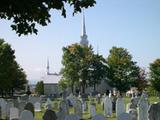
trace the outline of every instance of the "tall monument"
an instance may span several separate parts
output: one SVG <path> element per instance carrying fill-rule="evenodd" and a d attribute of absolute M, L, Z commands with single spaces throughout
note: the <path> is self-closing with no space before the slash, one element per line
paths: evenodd
<path fill-rule="evenodd" d="M 85 20 L 84 10 L 83 9 L 82 20 L 82 25 L 81 38 L 80 45 L 84 46 L 88 46 L 89 42 L 88 43 L 87 37 L 88 37 L 86 33 Z"/>

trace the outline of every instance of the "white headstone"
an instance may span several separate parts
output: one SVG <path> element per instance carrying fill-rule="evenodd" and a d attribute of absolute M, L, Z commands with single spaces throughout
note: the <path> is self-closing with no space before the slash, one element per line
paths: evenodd
<path fill-rule="evenodd" d="M 41 106 L 40 102 L 36 102 L 34 105 L 34 108 L 35 112 L 40 112 L 41 110 Z"/>
<path fill-rule="evenodd" d="M 121 114 L 125 112 L 125 106 L 123 98 L 119 97 L 116 102 L 116 115 L 117 117 Z"/>
<path fill-rule="evenodd" d="M 130 114 L 128 113 L 121 113 L 117 118 L 117 120 L 132 120 L 132 118 Z"/>
<path fill-rule="evenodd" d="M 96 115 L 91 119 L 94 120 L 107 120 L 104 115 Z"/>
<path fill-rule="evenodd" d="M 111 98 L 108 97 L 110 96 L 106 96 L 104 100 L 104 113 L 106 117 L 111 117 L 112 115 L 112 102 Z"/>
<path fill-rule="evenodd" d="M 13 107 L 14 108 L 10 108 L 10 114 L 9 119 L 11 120 L 15 119 L 19 119 L 19 110 L 17 108 Z"/>
<path fill-rule="evenodd" d="M 19 120 L 34 120 L 34 118 L 32 112 L 29 111 L 29 110 L 26 110 L 22 111 L 22 112 L 20 116 Z"/>

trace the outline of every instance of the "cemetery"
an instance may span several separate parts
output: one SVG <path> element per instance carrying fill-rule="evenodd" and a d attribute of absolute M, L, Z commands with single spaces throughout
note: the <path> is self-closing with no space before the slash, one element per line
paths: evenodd
<path fill-rule="evenodd" d="M 153 1 L 151 0 L 2 0 L 0 3 L 0 24 L 1 28 L 0 35 L 0 120 L 160 120 L 160 42 L 159 37 L 160 19 L 159 15 L 160 7 L 160 0 Z M 80 30 L 80 40 L 77 41 L 78 30 Z M 77 28 L 81 20 L 81 30 Z M 93 7 L 92 10 L 87 8 Z M 11 29 L 8 30 L 9 25 Z M 63 17 L 67 19 L 59 18 Z"/>
<path fill-rule="evenodd" d="M 40 97 L 38 96 L 25 96 L 25 100 L 24 98 L 12 99 L 8 99 L 6 100 L 2 98 L 0 98 L 0 116 L 1 120 L 160 120 L 160 100 L 158 97 L 148 96 L 145 92 L 140 96 L 132 96 L 132 97 L 123 95 L 125 96 L 123 97 L 117 92 L 116 102 L 113 102 L 113 93 L 112 96 L 109 92 L 105 92 L 107 93 L 103 95 L 89 96 L 86 97 L 88 98 L 83 98 L 79 95 L 80 96 L 73 95 L 72 93 L 65 97 L 63 96 L 59 98 L 55 98 L 52 100 L 48 97 L 46 101 L 41 101 Z M 113 109 L 113 106 L 117 107 Z"/>

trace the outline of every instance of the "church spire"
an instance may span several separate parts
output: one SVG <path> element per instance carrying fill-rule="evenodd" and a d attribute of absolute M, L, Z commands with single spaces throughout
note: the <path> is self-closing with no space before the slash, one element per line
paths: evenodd
<path fill-rule="evenodd" d="M 88 46 L 88 42 L 87 37 L 85 23 L 85 18 L 84 11 L 83 9 L 82 20 L 82 25 L 81 38 L 80 44 L 84 46 Z"/>
<path fill-rule="evenodd" d="M 49 75 L 50 74 L 49 69 L 50 69 L 49 64 L 49 59 L 47 57 L 47 75 Z"/>

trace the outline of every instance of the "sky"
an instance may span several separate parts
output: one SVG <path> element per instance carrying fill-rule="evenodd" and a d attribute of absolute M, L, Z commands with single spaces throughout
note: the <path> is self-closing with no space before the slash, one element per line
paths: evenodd
<path fill-rule="evenodd" d="M 93 47 L 95 51 L 99 50 L 99 54 L 102 54 L 106 59 L 109 54 L 109 51 L 113 46 L 122 47 L 128 50 L 131 55 L 133 56 L 133 60 L 136 61 L 138 66 L 148 69 L 150 63 L 152 63 L 155 59 L 160 58 L 160 0 L 97 0 L 97 4 L 92 8 L 86 9 L 85 12 L 86 32 L 87 32 L 89 42 Z M 18 36 L 15 32 L 11 30 L 10 26 L 12 22 L 4 20 L 0 20 L 0 38 L 2 38 L 11 45 L 15 52 L 17 62 L 18 62 L 27 74 L 27 79 L 31 82 L 40 80 L 46 73 L 47 58 L 49 58 L 51 72 L 59 72 L 62 67 L 61 61 L 63 52 L 62 53 L 62 48 L 74 43 L 79 43 L 80 41 L 81 28 L 82 14 L 80 13 L 72 16 L 73 7 L 67 6 L 67 18 L 63 18 L 60 11 L 51 10 L 51 22 L 48 26 L 44 27 L 38 26 L 38 35 L 31 35 L 18 37 Z"/>

